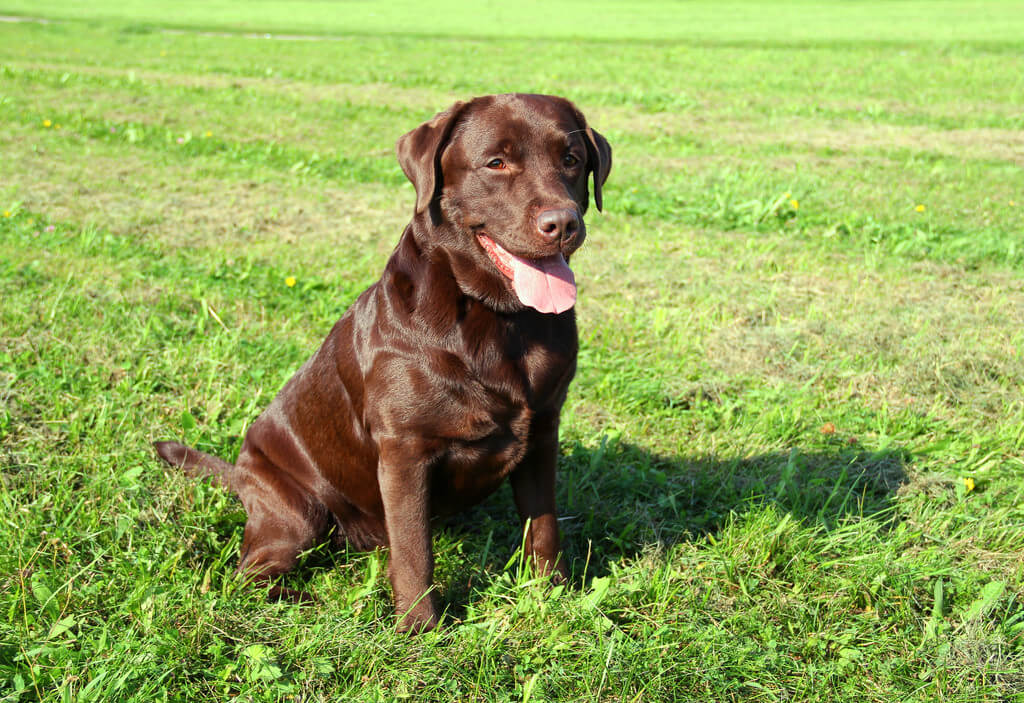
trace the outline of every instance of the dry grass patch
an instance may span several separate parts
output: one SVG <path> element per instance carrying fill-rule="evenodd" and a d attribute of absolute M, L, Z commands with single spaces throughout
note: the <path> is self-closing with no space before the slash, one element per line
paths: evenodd
<path fill-rule="evenodd" d="M 1024 374 L 1024 281 L 1012 273 L 989 270 L 977 273 L 930 262 L 876 264 L 856 254 L 814 252 L 782 235 L 750 236 L 679 228 L 646 237 L 619 233 L 614 222 L 596 222 L 597 233 L 573 262 L 581 284 L 580 329 L 632 356 L 664 357 L 667 364 L 683 365 L 665 382 L 687 385 L 686 378 L 700 371 L 702 384 L 730 383 L 730 379 L 756 379 L 768 386 L 817 388 L 831 403 L 853 399 L 872 408 L 913 408 L 968 422 L 1000 422 L 1022 397 Z M 621 339 L 611 331 L 623 328 L 645 329 L 645 335 Z"/>
<path fill-rule="evenodd" d="M 946 129 L 917 125 L 899 125 L 881 121 L 841 120 L 787 116 L 768 116 L 751 112 L 746 119 L 736 119 L 734 109 L 717 108 L 713 104 L 681 112 L 639 113 L 633 110 L 605 107 L 590 111 L 598 115 L 591 120 L 602 127 L 656 140 L 665 137 L 686 138 L 706 147 L 784 146 L 798 152 L 814 149 L 842 152 L 886 151 L 900 149 L 927 151 L 965 160 L 982 159 L 1024 164 L 1024 134 L 1019 130 L 982 127 L 966 129 Z M 667 167 L 674 166 L 672 158 L 658 162 Z"/>
<path fill-rule="evenodd" d="M 119 125 L 137 124 L 163 128 L 177 137 L 189 133 L 198 139 L 208 132 L 214 137 L 241 144 L 252 142 L 278 142 L 326 154 L 358 148 L 361 155 L 391 156 L 393 143 L 405 128 L 392 128 L 376 124 L 377 138 L 367 143 L 367 125 L 351 125 L 347 107 L 333 102 L 346 114 L 337 117 L 308 99 L 277 96 L 283 100 L 275 103 L 264 100 L 267 93 L 235 85 L 202 96 L 188 90 L 165 90 L 154 84 L 112 83 L 103 85 L 70 81 L 59 88 L 43 84 L 31 84 L 20 87 L 18 99 L 41 120 L 59 113 Z M 175 148 L 174 140 L 169 135 L 167 148 Z"/>
<path fill-rule="evenodd" d="M 8 172 L 5 187 L 10 199 L 20 200 L 22 207 L 55 220 L 76 222 L 125 236 L 155 238 L 171 246 L 234 249 L 240 246 L 267 256 L 281 256 L 280 244 L 301 244 L 291 256 L 316 271 L 328 264 L 323 255 L 338 246 L 370 247 L 382 256 L 392 248 L 412 212 L 412 191 L 367 184 L 341 188 L 316 179 L 278 172 L 252 172 L 203 157 L 175 164 L 155 154 L 91 142 L 89 159 L 69 158 L 81 146 L 75 139 L 48 136 L 42 145 L 33 141 L 30 128 L 10 125 L 0 147 L 4 160 L 15 166 Z"/>
<path fill-rule="evenodd" d="M 722 289 L 735 291 L 732 321 L 715 330 L 704 340 L 709 364 L 719 375 L 763 377 L 767 383 L 812 384 L 823 388 L 834 400 L 858 397 L 871 407 L 892 406 L 938 410 L 949 419 L 966 416 L 997 421 L 1005 409 L 1019 401 L 1024 375 L 1024 283 L 1012 276 L 976 276 L 931 265 L 921 265 L 909 275 L 905 270 L 864 271 L 851 262 L 824 272 L 789 270 L 783 261 L 779 271 L 768 276 L 730 277 L 726 270 L 715 277 Z"/>
<path fill-rule="evenodd" d="M 11 61 L 10 66 L 23 70 L 47 71 L 56 74 L 70 73 L 113 78 L 133 78 L 141 83 L 169 87 L 203 88 L 213 91 L 245 90 L 263 94 L 281 96 L 305 102 L 334 102 L 377 107 L 381 105 L 412 110 L 439 111 L 456 100 L 467 96 L 446 91 L 404 87 L 380 82 L 364 83 L 324 83 L 274 77 L 252 77 L 222 74 L 211 72 L 183 74 L 128 66 L 120 67 L 107 67 L 84 64 L 73 61 L 65 63 L 44 63 L 29 61 Z"/>
<path fill-rule="evenodd" d="M 870 124 L 847 122 L 822 126 L 819 121 L 795 120 L 787 129 L 787 134 L 794 135 L 793 139 L 784 138 L 780 141 L 795 148 L 805 147 L 849 151 L 907 149 L 932 152 L 963 160 L 980 159 L 1004 161 L 1024 165 L 1024 131 L 988 128 L 943 130 L 919 126 L 900 126 L 882 123 Z"/>

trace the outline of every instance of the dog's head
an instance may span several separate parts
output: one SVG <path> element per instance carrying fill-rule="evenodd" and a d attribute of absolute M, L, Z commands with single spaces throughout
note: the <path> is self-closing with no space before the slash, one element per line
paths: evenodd
<path fill-rule="evenodd" d="M 611 149 L 606 139 L 589 127 L 580 111 L 566 99 L 545 95 L 510 94 L 478 98 L 457 104 L 402 137 L 397 144 L 398 160 L 417 191 L 416 214 L 430 217 L 432 224 L 449 235 L 443 242 L 434 242 L 448 251 L 461 283 L 501 310 L 527 306 L 549 313 L 561 313 L 575 304 L 575 283 L 567 261 L 587 236 L 583 216 L 589 204 L 588 180 L 593 173 L 595 205 L 602 209 L 601 189 L 611 168 Z"/>

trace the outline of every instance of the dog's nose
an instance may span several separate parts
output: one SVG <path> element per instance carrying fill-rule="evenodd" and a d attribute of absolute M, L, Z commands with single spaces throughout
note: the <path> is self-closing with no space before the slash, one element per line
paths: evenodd
<path fill-rule="evenodd" d="M 569 209 L 552 209 L 541 212 L 538 216 L 536 222 L 537 230 L 542 236 L 552 239 L 570 239 L 576 235 L 580 228 L 580 218 L 576 211 Z"/>

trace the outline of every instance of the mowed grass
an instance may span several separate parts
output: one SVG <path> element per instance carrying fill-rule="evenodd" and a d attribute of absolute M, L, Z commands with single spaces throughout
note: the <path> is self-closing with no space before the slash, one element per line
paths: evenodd
<path fill-rule="evenodd" d="M 478 11 L 360 3 L 23 3 L 7 0 L 0 14 L 39 13 L 58 22 L 0 24 L 0 542 L 0 700 L 1016 701 L 1024 699 L 1024 60 L 1020 3 L 561 3 L 538 25 L 538 5 Z M 335 554 L 316 548 L 287 580 L 319 597 L 313 608 L 267 602 L 232 576 L 245 513 L 230 494 L 163 470 L 150 441 L 176 437 L 232 460 L 247 427 L 363 288 L 375 280 L 411 212 L 414 197 L 392 154 L 395 139 L 457 98 L 509 90 L 552 92 L 574 99 L 616 150 L 603 213 L 588 213 L 589 239 L 573 263 L 580 284 L 581 365 L 563 414 L 559 501 L 572 583 L 552 590 L 523 565 L 509 490 L 435 530 L 436 579 L 447 615 L 438 631 L 412 639 L 395 633 L 384 552 Z M 329 39 L 280 41 L 221 34 L 229 31 L 324 34 Z"/>
<path fill-rule="evenodd" d="M 368 0 L 297 0 L 248 3 L 243 9 L 230 0 L 182 0 L 172 6 L 141 0 L 82 4 L 58 0 L 5 0 L 2 10 L 11 15 L 107 22 L 139 30 L 160 27 L 255 33 L 338 35 L 412 35 L 442 37 L 523 37 L 658 42 L 680 40 L 701 42 L 784 41 L 957 41 L 968 40 L 1001 41 L 1012 46 L 1024 32 L 1020 0 L 989 0 L 983 4 L 966 0 L 944 0 L 937 5 L 927 0 L 868 0 L 822 3 L 806 0 L 771 3 L 746 0 L 639 0 L 627 4 L 618 0 L 560 0 L 557 4 L 540 0 L 522 0 L 512 7 L 496 3 L 472 6 L 458 0 L 436 0 L 428 13 L 415 0 L 394 0 L 385 7 Z"/>

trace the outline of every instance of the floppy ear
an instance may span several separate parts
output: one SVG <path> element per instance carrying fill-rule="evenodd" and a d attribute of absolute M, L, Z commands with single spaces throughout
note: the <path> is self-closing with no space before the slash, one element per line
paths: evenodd
<path fill-rule="evenodd" d="M 612 162 L 611 147 L 605 138 L 599 133 L 588 126 L 584 129 L 587 137 L 586 146 L 587 150 L 588 168 L 593 174 L 595 204 L 598 210 L 602 211 L 602 187 L 610 172 Z"/>
<path fill-rule="evenodd" d="M 587 171 L 593 174 L 595 204 L 598 210 L 602 211 L 602 186 L 608 177 L 612 163 L 611 148 L 608 142 L 601 134 L 589 127 L 585 118 L 578 108 L 570 104 L 577 120 L 587 138 L 586 144 L 587 158 Z"/>
<path fill-rule="evenodd" d="M 457 120 L 458 115 L 467 104 L 460 101 L 400 138 L 396 145 L 397 157 L 403 171 L 413 184 L 417 195 L 415 211 L 418 214 L 426 210 L 434 199 L 440 192 L 443 185 L 440 163 L 441 152 L 448 140 Z"/>

